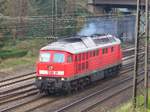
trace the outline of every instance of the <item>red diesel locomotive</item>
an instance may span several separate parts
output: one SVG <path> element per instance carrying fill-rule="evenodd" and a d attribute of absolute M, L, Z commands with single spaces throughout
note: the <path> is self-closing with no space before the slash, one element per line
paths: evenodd
<path fill-rule="evenodd" d="M 64 39 L 56 41 L 44 47 L 40 50 L 40 54 L 39 59 L 37 63 L 36 76 L 36 85 L 39 90 L 46 92 L 51 93 L 64 90 L 66 91 L 75 90 L 83 87 L 91 82 L 107 77 L 117 74 L 121 65 L 122 59 L 122 52 L 120 44 L 121 44 L 120 40 L 117 38 L 111 35 L 100 35 L 102 36 L 96 35 L 89 37 L 84 37 L 78 36 Z"/>

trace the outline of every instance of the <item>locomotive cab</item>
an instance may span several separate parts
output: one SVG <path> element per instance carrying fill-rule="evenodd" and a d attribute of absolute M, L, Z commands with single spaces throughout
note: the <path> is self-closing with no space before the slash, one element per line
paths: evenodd
<path fill-rule="evenodd" d="M 61 51 L 49 50 L 41 50 L 39 55 L 39 59 L 37 63 L 37 69 L 36 67 L 37 73 L 36 84 L 39 89 L 40 87 L 40 91 L 43 86 L 44 88 L 42 89 L 45 89 L 53 87 L 58 88 L 62 88 L 62 82 L 68 81 L 67 80 L 67 78 L 69 74 L 73 74 L 73 55 L 69 53 Z M 69 67 L 69 71 L 68 69 Z"/>
<path fill-rule="evenodd" d="M 72 64 L 73 60 L 73 58 L 71 54 L 65 52 L 57 51 L 40 51 L 39 60 L 37 64 L 38 64 L 37 67 L 37 74 L 38 76 L 53 77 L 64 77 L 67 75 L 67 71 L 65 74 L 65 69 L 68 65 L 68 67 Z"/>

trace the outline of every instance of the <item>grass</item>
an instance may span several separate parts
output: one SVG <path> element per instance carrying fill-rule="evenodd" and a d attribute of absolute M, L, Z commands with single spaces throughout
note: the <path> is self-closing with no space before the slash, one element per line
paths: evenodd
<path fill-rule="evenodd" d="M 23 65 L 26 66 L 31 66 L 35 65 L 36 61 L 38 57 L 39 49 L 43 46 L 48 44 L 48 40 L 44 38 L 38 38 L 36 39 L 28 39 L 20 40 L 16 40 L 15 44 L 11 41 L 13 40 L 8 40 L 4 42 L 5 44 L 1 49 L 0 47 L 1 52 L 3 49 L 4 51 L 7 50 L 15 51 L 20 50 L 26 50 L 27 52 L 27 54 L 25 56 L 21 57 L 15 57 L 13 58 L 11 57 L 7 59 L 0 59 L 0 71 L 6 70 L 9 69 L 7 70 L 18 68 L 18 67 Z"/>
<path fill-rule="evenodd" d="M 122 105 L 112 110 L 112 112 L 133 112 L 133 110 L 132 101 L 129 101 L 129 102 Z M 143 97 L 142 95 L 138 97 L 137 100 L 137 105 L 138 105 L 136 109 L 135 108 L 135 112 L 146 112 L 144 111 L 149 112 L 150 112 L 150 97 L 149 100 L 148 108 L 149 109 L 145 110 L 143 105 L 141 104 L 144 104 L 144 95 Z M 150 95 L 150 94 L 149 93 L 149 95 Z"/>
<path fill-rule="evenodd" d="M 7 68 L 8 69 L 14 69 L 20 66 L 20 65 L 29 66 L 34 66 L 37 58 L 35 57 L 28 57 L 24 56 L 26 57 L 16 58 L 12 58 L 2 61 L 2 63 L 0 65 L 1 71 L 3 68 L 3 70 Z"/>

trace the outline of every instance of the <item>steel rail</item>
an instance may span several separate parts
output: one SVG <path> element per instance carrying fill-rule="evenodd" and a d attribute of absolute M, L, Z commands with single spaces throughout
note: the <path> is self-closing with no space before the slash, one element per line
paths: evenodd
<path fill-rule="evenodd" d="M 82 102 L 89 99 L 90 98 L 103 93 L 117 86 L 119 86 L 124 83 L 133 79 L 133 76 L 129 76 L 131 77 L 128 77 L 118 82 L 113 84 L 114 85 L 110 85 L 108 88 L 108 86 L 105 88 L 101 90 L 97 91 L 96 92 L 89 95 L 85 97 L 75 101 L 75 102 L 70 103 L 70 104 L 58 109 L 58 110 L 53 111 L 56 112 L 65 112 L 63 111 L 67 110 L 72 107 L 76 105 L 78 105 Z M 128 85 L 128 87 L 123 88 L 115 93 L 116 94 L 113 94 L 109 96 L 104 99 L 102 99 L 98 102 L 95 104 L 94 105 L 96 105 L 96 104 L 101 102 L 105 100 L 110 98 L 110 97 L 115 95 L 121 92 L 122 91 L 126 90 L 127 89 L 132 86 L 134 86 L 132 84 L 130 85 Z M 90 108 L 91 108 L 91 106 L 87 108 L 86 110 Z M 140 74 L 142 74 L 144 72 L 142 71 Z M 144 80 L 143 78 L 142 81 Z M 142 75 L 138 75 L 140 76 Z M 93 104 L 92 106 L 93 108 Z"/>

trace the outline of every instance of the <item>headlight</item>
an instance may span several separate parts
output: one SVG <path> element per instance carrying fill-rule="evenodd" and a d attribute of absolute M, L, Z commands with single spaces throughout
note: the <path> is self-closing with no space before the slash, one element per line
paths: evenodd
<path fill-rule="evenodd" d="M 64 81 L 66 79 L 62 78 L 61 77 L 61 81 Z"/>
<path fill-rule="evenodd" d="M 42 80 L 42 77 L 38 77 L 39 80 Z"/>

